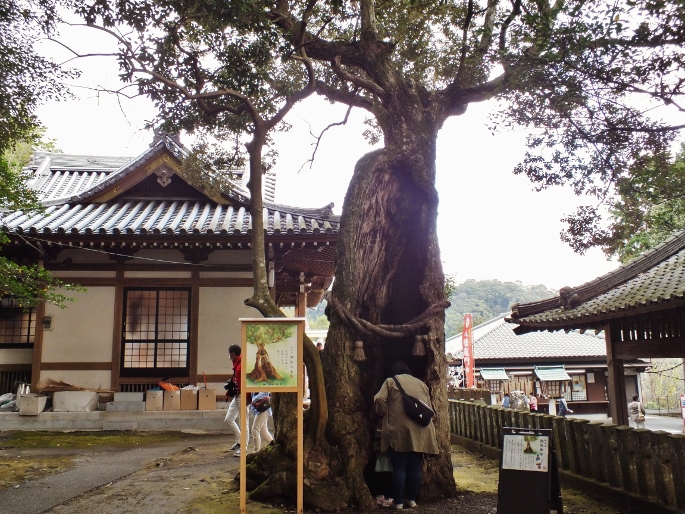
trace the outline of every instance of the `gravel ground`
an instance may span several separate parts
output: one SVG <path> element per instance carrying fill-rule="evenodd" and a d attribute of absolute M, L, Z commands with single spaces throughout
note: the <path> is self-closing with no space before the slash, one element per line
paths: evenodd
<path fill-rule="evenodd" d="M 109 514 L 126 512 L 127 514 L 226 513 L 239 513 L 239 499 L 235 477 L 238 470 L 239 460 L 226 450 L 228 441 L 223 437 L 187 437 L 174 442 L 174 452 L 168 453 L 168 445 L 159 444 L 160 456 L 151 458 L 118 478 L 94 487 L 41 512 L 52 514 Z M 452 450 L 455 478 L 458 488 L 456 497 L 434 502 L 420 503 L 413 513 L 460 514 L 495 514 L 497 510 L 497 497 L 498 463 L 453 445 Z M 607 499 L 598 501 L 571 490 L 563 490 L 564 513 L 605 514 L 627 513 L 631 511 L 607 503 Z M 114 452 L 122 453 L 122 449 L 105 449 L 96 447 L 71 450 L 74 460 L 70 463 L 72 472 L 78 468 L 80 473 L 96 473 L 99 466 L 116 459 Z M 40 495 L 55 495 L 48 487 L 39 487 L 40 481 L 51 478 L 29 475 L 21 482 L 3 485 L 6 489 L 0 493 L 9 495 L 18 494 L 18 490 L 31 487 L 37 501 Z M 248 503 L 248 513 L 276 513 L 292 512 L 292 506 Z M 21 459 L 44 458 L 49 450 L 41 448 L 32 450 L 21 449 Z M 28 508 L 8 511 L 3 507 L 2 511 L 7 514 L 37 512 Z M 52 473 L 63 474 L 66 468 L 45 469 L 43 475 Z M 51 451 L 64 454 L 59 448 Z"/>

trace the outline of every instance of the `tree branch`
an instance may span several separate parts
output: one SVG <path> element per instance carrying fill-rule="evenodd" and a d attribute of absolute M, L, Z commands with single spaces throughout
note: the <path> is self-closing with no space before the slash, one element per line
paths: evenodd
<path fill-rule="evenodd" d="M 341 67 L 341 59 L 338 54 L 331 63 L 333 70 L 342 80 L 350 82 L 359 88 L 363 89 L 379 97 L 382 102 L 386 95 L 385 91 L 377 84 L 371 81 L 348 72 Z"/>
<path fill-rule="evenodd" d="M 366 110 L 372 113 L 374 105 L 372 101 L 356 94 L 334 88 L 327 84 L 321 81 L 317 81 L 316 88 L 318 93 L 333 101 L 342 103 L 354 107 L 358 107 Z"/>
<path fill-rule="evenodd" d="M 499 43 L 499 50 L 501 54 L 505 54 L 506 50 L 506 39 L 507 31 L 509 27 L 516 17 L 521 14 L 521 0 L 515 0 L 513 4 L 512 10 L 504 21 L 500 32 Z"/>

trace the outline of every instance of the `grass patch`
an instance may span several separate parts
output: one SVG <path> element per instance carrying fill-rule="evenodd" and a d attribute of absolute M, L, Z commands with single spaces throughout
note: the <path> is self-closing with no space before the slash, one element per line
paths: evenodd
<path fill-rule="evenodd" d="M 453 472 L 458 491 L 469 491 L 475 493 L 497 493 L 498 489 L 499 469 L 499 463 L 489 459 L 481 455 L 477 455 L 468 451 L 462 447 L 457 445 L 451 445 L 451 454 L 453 466 Z"/>
<path fill-rule="evenodd" d="M 102 446 L 113 447 L 123 446 L 132 447 L 139 445 L 157 444 L 161 442 L 172 441 L 192 437 L 187 434 L 168 432 L 74 432 L 67 433 L 60 432 L 10 432 L 0 436 L 0 449 L 17 448 L 27 449 L 50 448 L 81 448 Z"/>
<path fill-rule="evenodd" d="M 185 513 L 202 514 L 214 514 L 218 512 L 226 514 L 238 514 L 240 511 L 240 495 L 232 480 L 219 480 L 211 484 L 211 491 L 195 498 L 185 509 Z M 247 501 L 246 510 L 251 514 L 283 514 L 285 508 L 268 505 L 256 502 Z"/>
<path fill-rule="evenodd" d="M 51 475 L 63 472 L 72 466 L 72 457 L 53 457 L 27 458 L 8 456 L 0 456 L 0 489 L 5 489 L 26 481 L 39 479 L 45 476 Z"/>

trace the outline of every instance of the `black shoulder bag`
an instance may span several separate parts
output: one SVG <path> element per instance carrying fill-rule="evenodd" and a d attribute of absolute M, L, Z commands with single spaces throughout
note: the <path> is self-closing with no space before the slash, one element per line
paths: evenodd
<path fill-rule="evenodd" d="M 392 377 L 395 382 L 403 397 L 403 404 L 406 415 L 421 426 L 425 427 L 429 425 L 435 413 L 431 407 L 422 401 L 406 393 L 395 376 Z"/>

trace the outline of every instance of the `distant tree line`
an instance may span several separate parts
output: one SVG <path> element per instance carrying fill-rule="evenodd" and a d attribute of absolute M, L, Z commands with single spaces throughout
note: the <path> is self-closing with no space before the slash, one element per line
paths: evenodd
<path fill-rule="evenodd" d="M 464 313 L 473 313 L 473 322 L 475 326 L 508 311 L 513 303 L 534 301 L 555 296 L 557 291 L 548 288 L 542 284 L 530 286 L 524 285 L 519 281 L 513 282 L 502 282 L 498 280 L 486 280 L 478 281 L 470 279 L 456 286 L 456 291 L 450 296 L 451 307 L 446 311 L 445 328 L 445 337 L 448 338 L 461 333 L 463 326 Z"/>

